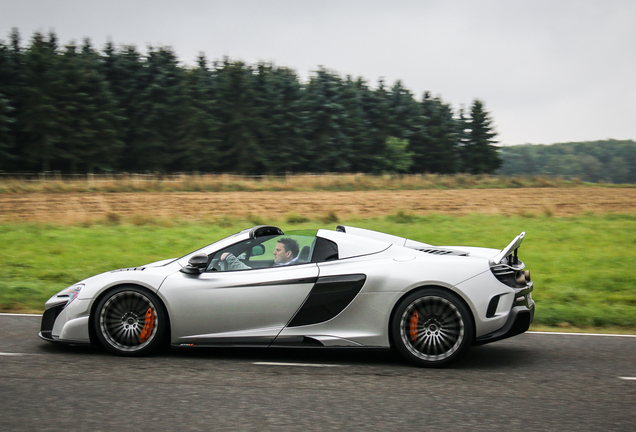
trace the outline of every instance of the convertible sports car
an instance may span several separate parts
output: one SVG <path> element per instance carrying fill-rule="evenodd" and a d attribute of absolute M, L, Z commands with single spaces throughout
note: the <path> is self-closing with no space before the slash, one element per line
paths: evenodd
<path fill-rule="evenodd" d="M 439 247 L 379 232 L 339 225 L 336 230 L 298 231 L 285 233 L 274 226 L 256 226 L 242 231 L 180 258 L 162 261 L 138 267 L 111 271 L 84 280 L 62 291 L 47 301 L 39 336 L 47 341 L 73 344 L 98 343 L 117 355 L 145 355 L 168 343 L 173 347 L 246 346 L 281 347 L 287 346 L 393 348 L 410 361 L 420 366 L 440 367 L 457 360 L 473 344 L 489 343 L 525 332 L 534 318 L 533 283 L 517 252 L 526 233 L 521 233 L 503 250 L 469 247 Z"/>

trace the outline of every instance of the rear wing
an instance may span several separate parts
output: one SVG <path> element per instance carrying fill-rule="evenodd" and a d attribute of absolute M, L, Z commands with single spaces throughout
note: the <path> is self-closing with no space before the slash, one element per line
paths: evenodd
<path fill-rule="evenodd" d="M 507 257 L 513 255 L 513 257 L 510 263 L 514 265 L 518 263 L 517 251 L 521 244 L 523 239 L 525 236 L 525 232 L 523 232 L 513 239 L 511 243 L 498 254 L 491 258 L 491 265 L 495 265 L 500 264 Z"/>

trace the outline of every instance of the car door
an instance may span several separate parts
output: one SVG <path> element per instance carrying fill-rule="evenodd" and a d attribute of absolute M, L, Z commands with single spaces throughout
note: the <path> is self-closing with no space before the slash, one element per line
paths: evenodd
<path fill-rule="evenodd" d="M 195 276 L 179 272 L 167 277 L 159 291 L 168 309 L 171 326 L 171 339 L 173 344 L 216 345 L 268 345 L 290 320 L 303 303 L 317 280 L 318 268 L 315 262 L 297 265 L 227 272 L 210 271 Z"/>

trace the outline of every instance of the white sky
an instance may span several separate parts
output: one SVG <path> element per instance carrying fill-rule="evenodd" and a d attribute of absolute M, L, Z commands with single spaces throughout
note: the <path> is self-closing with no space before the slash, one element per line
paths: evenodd
<path fill-rule="evenodd" d="M 99 50 L 108 39 L 117 44 L 134 44 L 144 53 L 148 45 L 173 47 L 182 62 L 192 65 L 200 51 L 211 60 L 227 57 L 249 63 L 265 61 L 292 68 L 304 79 L 321 65 L 342 75 L 361 76 L 374 87 L 381 76 L 389 86 L 399 79 L 419 100 L 426 89 L 456 108 L 470 105 L 475 98 L 481 99 L 493 117 L 501 144 L 544 143 L 606 139 L 636 139 L 636 0 L 624 0 L 287 0 L 0 0 L 0 38 L 6 42 L 11 28 L 19 28 L 25 46 L 35 31 L 55 31 L 62 45 L 88 36 Z"/>

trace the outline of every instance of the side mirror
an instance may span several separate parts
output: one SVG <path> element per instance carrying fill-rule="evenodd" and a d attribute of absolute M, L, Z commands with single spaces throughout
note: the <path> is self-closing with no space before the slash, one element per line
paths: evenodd
<path fill-rule="evenodd" d="M 203 272 L 207 266 L 208 262 L 208 256 L 204 254 L 198 254 L 200 255 L 195 255 L 190 258 L 187 266 L 182 268 L 180 271 L 187 274 L 199 274 Z"/>
<path fill-rule="evenodd" d="M 251 252 L 251 256 L 261 256 L 265 254 L 265 247 L 261 244 L 260 244 L 253 247 Z"/>

